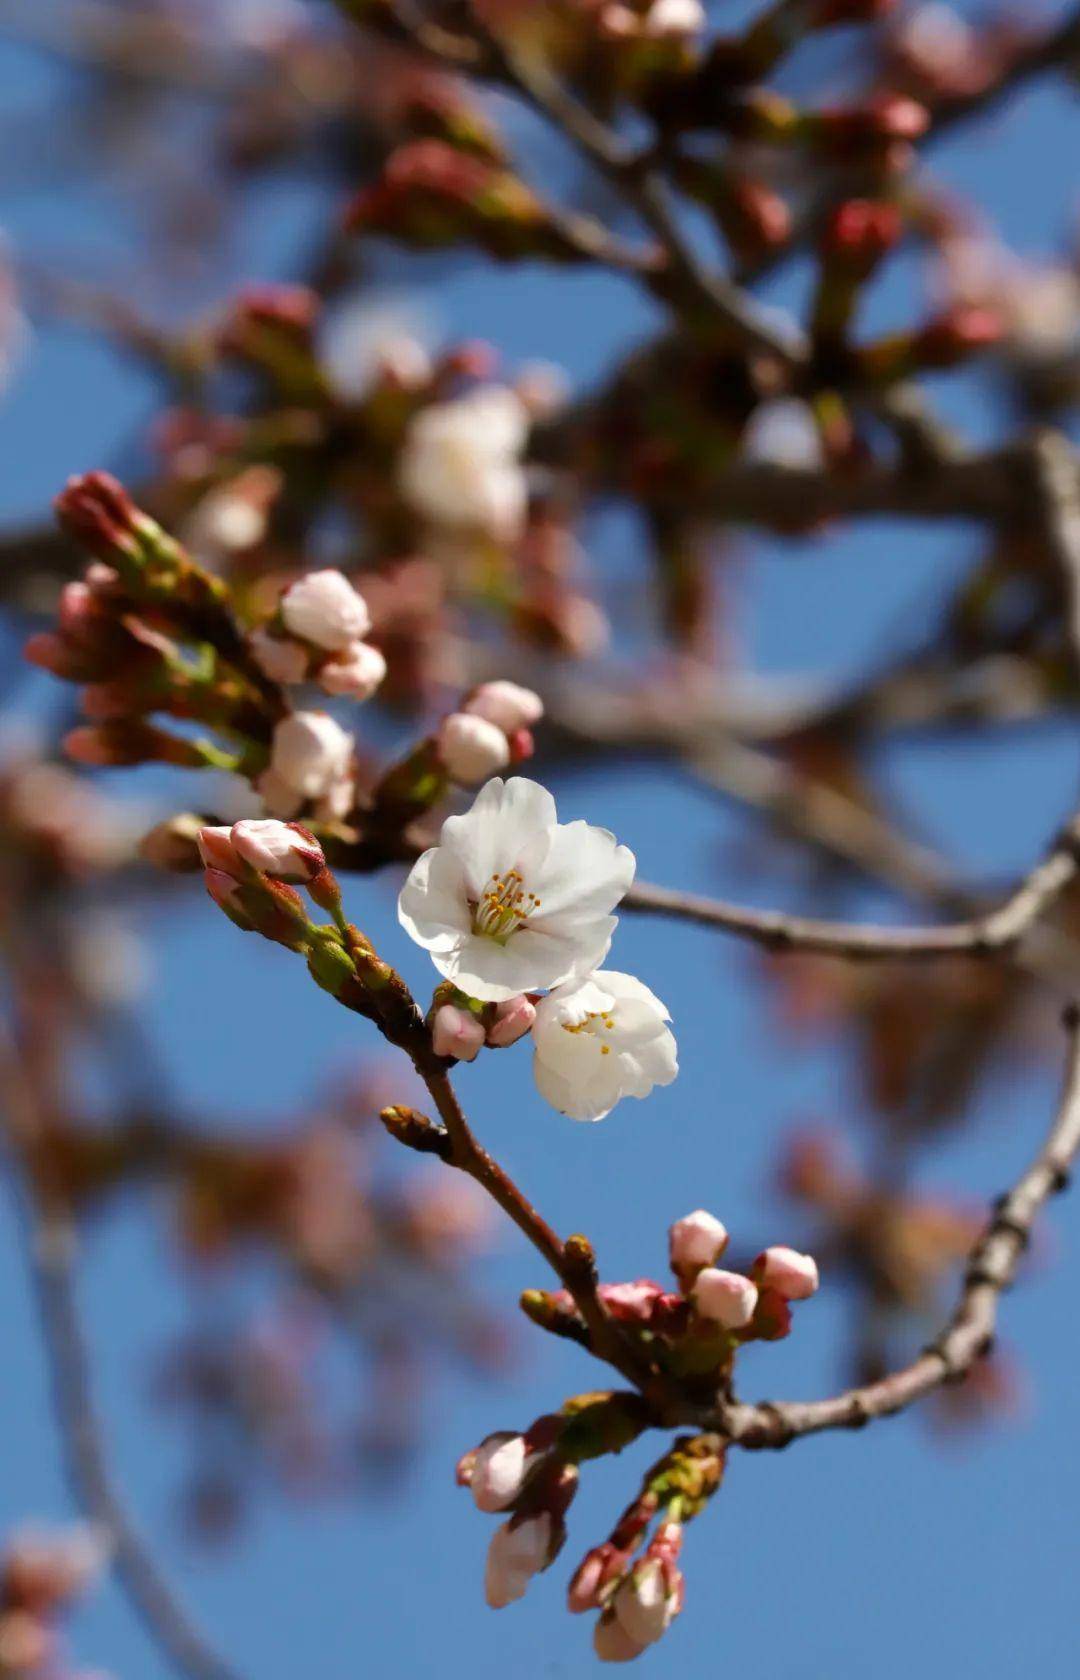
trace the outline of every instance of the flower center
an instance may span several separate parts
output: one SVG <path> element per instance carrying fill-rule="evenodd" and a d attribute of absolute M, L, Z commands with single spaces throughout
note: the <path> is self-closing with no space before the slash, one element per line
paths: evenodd
<path fill-rule="evenodd" d="M 562 1023 L 564 1031 L 576 1035 L 585 1034 L 594 1038 L 599 1038 L 603 1032 L 610 1031 L 615 1027 L 613 1012 L 606 1011 L 587 1014 L 579 1023 Z M 610 1045 L 601 1042 L 600 1047 L 601 1054 L 610 1054 Z"/>
<path fill-rule="evenodd" d="M 533 893 L 526 890 L 523 875 L 513 868 L 502 874 L 496 873 L 490 877 L 473 909 L 472 926 L 475 933 L 505 944 L 513 934 L 526 924 L 530 915 L 540 908 L 540 899 Z"/>

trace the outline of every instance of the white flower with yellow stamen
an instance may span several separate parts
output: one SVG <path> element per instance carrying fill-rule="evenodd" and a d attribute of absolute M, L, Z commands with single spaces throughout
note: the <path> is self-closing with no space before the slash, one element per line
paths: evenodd
<path fill-rule="evenodd" d="M 399 919 L 414 941 L 429 950 L 438 971 L 471 997 L 498 1002 L 585 975 L 604 959 L 616 924 L 612 911 L 633 881 L 635 856 L 607 831 L 580 821 L 560 825 L 552 796 L 538 784 L 522 777 L 487 782 L 468 813 L 446 819 L 439 842 L 417 861 L 399 897 Z"/>
<path fill-rule="evenodd" d="M 601 1120 L 623 1096 L 646 1097 L 656 1085 L 669 1085 L 678 1073 L 676 1042 L 666 1023 L 671 1019 L 662 1002 L 635 977 L 602 969 L 581 980 L 564 983 L 538 1004 L 534 1026 L 534 1075 L 541 1094 L 556 1109 L 574 1119 L 586 1121 Z"/>

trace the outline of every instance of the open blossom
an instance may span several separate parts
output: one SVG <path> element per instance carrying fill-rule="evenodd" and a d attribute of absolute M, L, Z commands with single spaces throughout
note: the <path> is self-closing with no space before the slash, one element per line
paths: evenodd
<path fill-rule="evenodd" d="M 365 636 L 371 627 L 370 615 L 366 603 L 341 572 L 335 569 L 326 569 L 305 575 L 287 588 L 281 598 L 281 614 L 286 630 L 293 635 L 330 651 L 342 651 Z"/>
<path fill-rule="evenodd" d="M 550 1559 L 553 1535 L 553 1521 L 550 1512 L 545 1511 L 521 1521 L 510 1520 L 497 1530 L 490 1543 L 485 1570 L 485 1598 L 491 1608 L 500 1608 L 522 1597 L 532 1577 L 546 1567 Z"/>
<path fill-rule="evenodd" d="M 543 716 L 543 700 L 534 692 L 505 679 L 482 684 L 464 703 L 463 710 L 496 726 L 508 736 L 519 730 L 532 728 Z"/>
<path fill-rule="evenodd" d="M 666 1024 L 671 1018 L 662 1003 L 636 977 L 601 969 L 585 979 L 568 980 L 538 1004 L 534 1030 L 534 1073 L 539 1091 L 552 1106 L 575 1120 L 600 1120 L 625 1096 L 646 1097 L 656 1085 L 670 1085 L 678 1071 L 675 1039 Z"/>
<path fill-rule="evenodd" d="M 497 1433 L 487 1438 L 476 1451 L 472 1458 L 468 1483 L 477 1507 L 482 1511 L 492 1513 L 504 1510 L 516 1500 L 524 1485 L 528 1446 L 520 1434 Z"/>
<path fill-rule="evenodd" d="M 716 1321 L 728 1330 L 743 1329 L 753 1318 L 758 1299 L 758 1289 L 750 1279 L 742 1275 L 709 1266 L 700 1271 L 695 1281 L 692 1293 L 695 1306 L 700 1316 Z"/>
<path fill-rule="evenodd" d="M 345 811 L 338 808 L 341 798 L 351 799 L 354 738 L 327 714 L 319 712 L 297 712 L 285 717 L 275 726 L 269 770 L 260 777 L 258 787 L 270 809 L 285 817 L 293 816 L 306 800 L 325 801 L 328 815 L 344 815 Z"/>
<path fill-rule="evenodd" d="M 406 499 L 425 519 L 452 527 L 479 528 L 500 537 L 514 537 L 523 523 L 528 489 L 521 460 L 530 419 L 520 399 L 508 388 L 488 385 L 454 400 L 425 407 L 412 421 L 399 463 L 399 484 Z"/>
<path fill-rule="evenodd" d="M 507 766 L 510 760 L 510 747 L 504 730 L 481 717 L 458 711 L 446 717 L 439 729 L 436 744 L 439 758 L 451 779 L 463 785 L 476 784 Z"/>
<path fill-rule="evenodd" d="M 468 813 L 445 820 L 439 844 L 423 854 L 409 875 L 399 899 L 399 919 L 414 941 L 429 950 L 437 970 L 471 997 L 498 1002 L 583 975 L 604 959 L 617 921 L 611 912 L 630 886 L 635 866 L 634 855 L 608 832 L 581 821 L 560 825 L 552 795 L 530 779 L 489 780 Z"/>
<path fill-rule="evenodd" d="M 756 1260 L 753 1270 L 760 1287 L 772 1289 L 788 1300 L 803 1300 L 815 1293 L 819 1285 L 819 1276 L 817 1264 L 812 1257 L 783 1246 L 774 1246 L 767 1249 Z"/>
<path fill-rule="evenodd" d="M 319 685 L 328 693 L 361 701 L 371 698 L 384 680 L 387 670 L 386 660 L 381 652 L 369 643 L 358 641 L 350 646 L 336 658 L 328 661 L 321 668 L 318 675 Z"/>

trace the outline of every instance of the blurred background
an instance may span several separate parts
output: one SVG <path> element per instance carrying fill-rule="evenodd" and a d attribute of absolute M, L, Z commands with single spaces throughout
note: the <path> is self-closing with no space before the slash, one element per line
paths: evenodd
<path fill-rule="evenodd" d="M 240 1674 L 265 1680 L 298 1673 L 584 1676 L 594 1668 L 588 1626 L 563 1611 L 564 1579 L 619 1513 L 657 1441 L 587 1468 L 564 1555 L 519 1604 L 493 1615 L 480 1592 L 489 1525 L 452 1480 L 456 1457 L 494 1428 L 514 1429 L 600 1379 L 583 1353 L 530 1327 L 514 1304 L 542 1266 L 494 1211 L 381 1135 L 378 1107 L 420 1098 L 401 1058 L 312 986 L 284 952 L 238 936 L 191 877 L 165 877 L 135 859 L 137 838 L 175 810 L 230 811 L 225 779 L 152 765 L 94 772 L 64 764 L 59 741 L 75 720 L 74 690 L 20 658 L 80 560 L 53 532 L 48 504 L 70 474 L 108 466 L 208 563 L 250 588 L 317 558 L 370 575 L 390 678 L 356 724 L 365 752 L 392 759 L 475 673 L 533 681 L 550 703 L 535 765 L 561 810 L 614 829 L 650 881 L 819 914 L 921 922 L 1008 890 L 1076 805 L 1080 751 L 1059 591 L 1022 528 L 910 519 L 725 522 L 687 459 L 776 461 L 841 474 L 883 444 L 872 416 L 840 447 L 805 404 L 735 393 L 746 371 L 664 352 L 651 385 L 619 387 L 618 368 L 669 331 L 665 307 L 623 274 L 343 234 L 344 210 L 404 140 L 441 130 L 456 99 L 492 124 L 543 194 L 632 234 L 634 223 L 561 142 L 503 93 L 469 91 L 312 0 L 0 0 L 0 636 L 0 911 L 7 964 L 4 1107 L 20 1079 L 47 1108 L 61 1181 L 79 1220 L 77 1289 L 107 1457 L 164 1571 Z M 746 1397 L 821 1394 L 908 1357 L 937 1329 L 986 1200 L 1009 1184 L 1042 1136 L 1060 1085 L 1055 993 L 1006 965 L 861 966 L 766 956 L 708 929 L 625 916 L 616 957 L 668 1003 L 680 1045 L 679 1081 L 589 1127 L 554 1114 L 534 1091 L 524 1046 L 461 1070 L 457 1084 L 477 1132 L 561 1232 L 588 1230 L 608 1280 L 664 1274 L 667 1225 L 702 1204 L 726 1221 L 740 1256 L 778 1240 L 819 1254 L 824 1285 L 786 1342 L 749 1349 L 739 1376 Z M 733 1454 L 724 1487 L 687 1542 L 687 1611 L 644 1662 L 658 1675 L 708 1665 L 774 1680 L 848 1675 L 1073 1673 L 1070 1581 L 1080 1474 L 1072 1447 L 1074 1203 L 1066 1197 L 1047 1219 L 1002 1317 L 1001 1346 L 969 1382 L 868 1433 L 802 1441 L 786 1453 Z M 908 237 L 865 291 L 858 332 L 868 342 L 974 299 L 1001 323 L 990 353 L 921 380 L 938 414 L 972 445 L 993 446 L 1036 421 L 1075 433 L 1080 324 L 1075 211 L 1080 112 L 1067 56 L 935 132 L 905 181 Z M 318 361 L 337 401 L 362 407 L 400 368 L 458 355 L 541 405 L 528 539 L 516 553 L 448 558 L 385 510 L 377 461 L 329 467 L 294 417 L 314 408 L 248 347 L 228 361 L 254 287 L 312 287 Z M 977 100 L 1032 30 L 1052 32 L 1060 16 L 928 3 L 806 41 L 772 81 L 815 107 L 884 85 L 941 107 Z M 0 1216 L 4 1535 L 73 1520 L 33 1278 L 26 1190 L 13 1156 Z M 43 1669 L 8 1661 L 11 1672 L 157 1677 L 170 1671 L 113 1581 L 86 1590 Z M 396 926 L 394 867 L 345 882 L 348 912 L 425 997 L 431 969 Z M 805 314 L 818 259 L 794 238 L 764 258 L 729 244 L 766 303 Z M 821 160 L 747 154 L 728 163 L 798 208 L 820 187 Z M 1058 991 L 1070 984 L 1080 903 L 1062 904 L 1054 928 Z M 712 4 L 708 29 L 736 33 L 760 7 Z M 563 417 L 585 411 L 573 454 L 556 437 Z"/>

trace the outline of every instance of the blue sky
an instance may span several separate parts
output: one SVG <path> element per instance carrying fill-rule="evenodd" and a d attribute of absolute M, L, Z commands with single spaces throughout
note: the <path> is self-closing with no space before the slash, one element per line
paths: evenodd
<path fill-rule="evenodd" d="M 687 1539 L 687 1610 L 641 1672 L 736 1671 L 750 1680 L 829 1680 L 846 1675 L 1011 1678 L 1022 1665 L 1050 1680 L 1075 1673 L 1072 1585 L 1080 1478 L 1072 1411 L 1078 1367 L 1071 1282 L 1079 1252 L 1075 1203 L 1053 1210 L 1054 1264 L 1037 1270 L 1005 1303 L 1003 1337 L 1023 1353 L 1032 1392 L 1023 1419 L 943 1450 L 917 1418 L 898 1419 L 861 1436 L 810 1440 L 783 1454 L 734 1455 L 724 1489 Z M 195 1285 L 177 1274 L 160 1208 L 125 1203 L 88 1236 L 82 1288 L 111 1451 L 139 1515 L 214 1638 L 254 1680 L 352 1676 L 574 1677 L 594 1673 L 587 1621 L 564 1613 L 561 1588 L 577 1556 L 606 1533 L 658 1439 L 585 1473 L 565 1558 L 517 1605 L 495 1616 L 481 1602 L 482 1558 L 492 1525 L 452 1483 L 454 1458 L 492 1428 L 518 1426 L 598 1379 L 582 1353 L 530 1334 L 526 1360 L 504 1386 L 445 1374 L 427 1399 L 429 1430 L 421 1458 L 388 1494 L 299 1507 L 266 1491 L 237 1549 L 199 1551 L 178 1530 L 173 1499 L 187 1459 L 184 1428 L 148 1404 L 149 1369 L 189 1314 Z M 746 951 L 699 930 L 625 920 L 611 957 L 641 977 L 669 1003 L 681 1044 L 681 1078 L 646 1104 L 625 1103 L 601 1126 L 576 1126 L 547 1110 L 532 1087 L 525 1051 L 481 1059 L 458 1083 L 477 1130 L 561 1231 L 588 1229 L 608 1277 L 661 1274 L 667 1223 L 704 1202 L 748 1245 L 792 1235 L 795 1219 L 770 1196 L 768 1167 L 787 1125 L 806 1116 L 857 1121 L 857 1100 L 844 1056 L 816 1046 L 776 1049 L 769 1008 Z M 154 954 L 144 1013 L 155 1045 L 193 1116 L 208 1104 L 265 1126 L 305 1099 L 324 1074 L 376 1049 L 368 1029 L 306 983 L 300 963 L 233 930 L 195 890 L 170 917 L 142 917 Z M 880 523 L 755 552 L 741 609 L 755 665 L 768 672 L 853 671 L 900 612 L 919 615 L 971 556 L 973 533 Z M 1003 735 L 979 747 L 897 746 L 885 771 L 936 843 L 980 876 L 1022 870 L 1074 802 L 1079 756 L 1073 729 Z M 142 375 L 72 329 L 43 330 L 0 413 L 0 517 L 33 515 L 68 473 L 114 461 L 151 410 L 153 391 Z M 739 866 L 744 819 L 658 765 L 635 762 L 562 774 L 552 782 L 564 814 L 603 822 L 636 850 L 644 877 L 768 902 L 786 888 Z M 471 267 L 437 280 L 439 318 L 448 336 L 484 333 L 511 361 L 554 358 L 585 380 L 656 317 L 625 285 L 601 279 Z M 1072 207 L 1069 169 L 1046 164 L 1076 154 L 1076 104 L 1050 87 L 1029 92 L 987 135 L 960 134 L 934 156 L 938 175 L 989 200 L 1007 236 L 1029 251 L 1052 250 Z M 68 1511 L 12 1207 L 0 1202 L 0 1308 L 7 1331 L 1 1415 L 0 1525 Z M 989 1194 L 1001 1189 L 1034 1148 L 1055 1096 L 1055 1078 L 1029 1071 L 980 1100 L 973 1125 L 923 1161 L 925 1183 Z M 18 190 L 9 170 L 0 179 L 0 218 L 14 246 L 72 253 L 86 237 L 124 273 L 107 193 Z M 746 1393 L 811 1395 L 836 1385 L 846 1303 L 827 1279 L 786 1344 L 752 1350 L 741 1378 Z M 238 242 L 237 279 L 288 273 L 291 254 L 328 204 L 297 184 L 252 207 Z M 115 1588 L 92 1597 L 72 1627 L 77 1656 L 126 1680 L 154 1680 L 163 1669 Z M 420 989 L 431 972 L 396 927 L 390 879 L 350 885 L 349 911 Z M 477 1280 L 485 1296 L 509 1309 L 521 1287 L 543 1281 L 538 1263 L 511 1232 Z M 0 93 L 27 107 L 63 87 L 47 60 L 0 43 Z M 624 522 L 598 522 L 594 540 L 611 577 L 645 577 Z M 969 390 L 960 415 L 975 432 L 988 425 L 985 395 Z"/>

